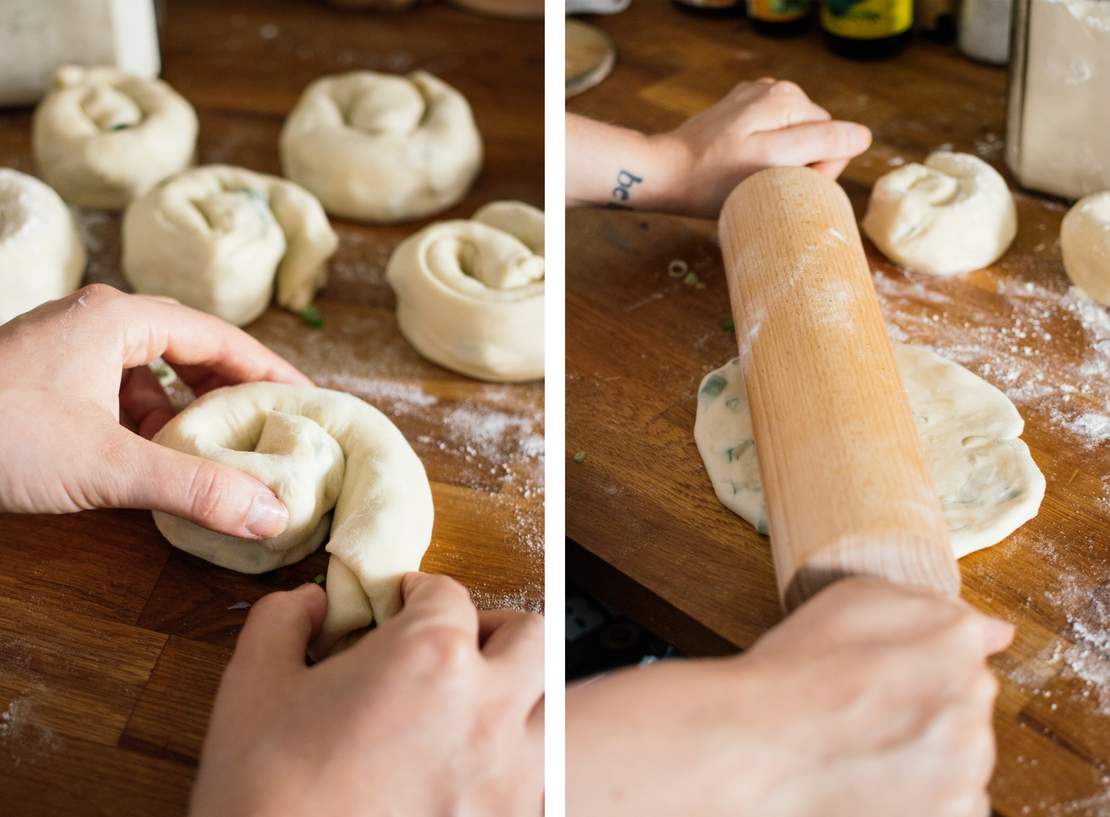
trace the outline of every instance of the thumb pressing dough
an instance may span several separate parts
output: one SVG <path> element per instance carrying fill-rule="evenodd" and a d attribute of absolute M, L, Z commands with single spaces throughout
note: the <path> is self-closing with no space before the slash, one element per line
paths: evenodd
<path fill-rule="evenodd" d="M 162 183 L 128 207 L 123 222 L 123 273 L 137 292 L 170 296 L 190 306 L 218 316 L 239 326 L 256 319 L 271 301 L 276 276 L 278 303 L 295 312 L 310 306 L 315 293 L 326 281 L 326 263 L 339 243 L 318 200 L 300 187 L 282 179 L 230 166 L 213 165 L 190 169 Z"/>
<path fill-rule="evenodd" d="M 1101 304 L 1110 306 L 1110 191 L 1087 196 L 1079 200 L 1068 212 L 1062 222 L 1060 240 L 1065 270 L 1070 280 L 1091 298 Z"/>
<path fill-rule="evenodd" d="M 327 389 L 258 382 L 217 389 L 198 399 L 171 421 L 154 437 L 157 443 L 239 469 L 270 487 L 289 510 L 289 527 L 277 537 L 257 541 L 220 534 L 162 512 L 152 513 L 157 527 L 174 546 L 223 567 L 254 575 L 302 560 L 328 538 L 327 549 L 331 556 L 327 575 L 328 611 L 320 634 L 312 646 L 313 655 L 324 656 L 351 633 L 393 616 L 401 607 L 400 582 L 404 573 L 417 570 L 430 542 L 433 519 L 432 495 L 423 465 L 398 429 L 379 411 L 355 397 Z"/>
<path fill-rule="evenodd" d="M 977 157 L 967 154 L 938 151 L 930 155 L 923 164 L 911 163 L 884 175 L 875 184 L 862 227 L 868 236 L 889 259 L 913 271 L 942 276 L 958 274 L 989 266 L 1004 254 L 1016 234 L 1016 210 L 1012 196 L 1003 178 L 994 168 Z"/>
<path fill-rule="evenodd" d="M 309 85 L 284 124 L 279 145 L 284 175 L 316 194 L 330 214 L 361 220 L 391 222 L 418 219 L 448 208 L 462 198 L 479 171 L 482 159 L 481 139 L 466 99 L 455 89 L 430 74 L 419 70 L 403 77 L 367 71 L 358 71 L 317 80 Z"/>
<path fill-rule="evenodd" d="M 56 192 L 36 178 L 8 168 L 0 168 L 0 324 L 47 301 L 61 297 L 75 290 L 80 282 L 86 264 L 86 254 L 71 213 Z"/>
<path fill-rule="evenodd" d="M 401 332 L 423 356 L 447 368 L 482 380 L 516 382 L 544 377 L 544 212 L 520 202 L 496 202 L 479 209 L 471 219 L 434 223 L 406 239 L 395 250 L 387 266 L 387 278 L 397 295 L 397 316 Z"/>
<path fill-rule="evenodd" d="M 55 74 L 53 89 L 38 106 L 33 119 L 33 151 L 45 179 L 70 203 L 85 207 L 120 209 L 163 179 L 187 167 L 193 156 L 197 132 L 197 118 L 191 105 L 164 82 L 128 74 L 111 67 L 85 68 L 71 65 L 60 68 Z"/>
<path fill-rule="evenodd" d="M 1037 514 L 1045 489 L 1045 480 L 1020 436 L 1024 421 L 1005 394 L 974 374 L 928 350 L 895 343 L 895 357 L 922 442 L 923 456 L 949 529 L 955 557 L 959 558 L 1000 541 Z M 719 501 L 765 534 L 769 531 L 750 411 L 738 357 L 704 377 L 699 388 L 694 437 Z"/>

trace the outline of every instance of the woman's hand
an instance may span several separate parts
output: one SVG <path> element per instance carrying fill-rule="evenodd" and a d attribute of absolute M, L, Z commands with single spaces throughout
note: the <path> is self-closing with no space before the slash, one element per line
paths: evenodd
<path fill-rule="evenodd" d="M 289 518 L 286 509 L 265 485 L 237 470 L 153 444 L 147 440 L 174 415 L 168 399 L 147 364 L 161 355 L 198 395 L 229 383 L 263 380 L 311 386 L 303 374 L 242 331 L 218 319 L 163 298 L 124 294 L 106 285 L 91 285 L 0 326 L 0 500 L 0 511 L 61 513 L 101 507 L 132 507 L 162 510 L 236 537 L 265 538 L 283 531 Z M 121 426 L 121 414 L 139 433 Z"/>
<path fill-rule="evenodd" d="M 739 658 L 663 662 L 645 669 L 625 671 L 571 688 L 567 696 L 567 817 L 648 817 L 681 814 L 729 817 L 985 817 L 991 811 L 985 790 L 995 760 L 991 716 L 997 685 L 985 662 L 986 656 L 1004 649 L 1012 637 L 1012 626 L 980 614 L 961 601 L 868 579 L 839 581 L 806 604 Z"/>
<path fill-rule="evenodd" d="M 872 141 L 869 129 L 856 123 L 832 120 L 828 112 L 811 101 L 800 87 L 791 82 L 765 79 L 737 84 L 724 98 L 672 131 L 651 136 L 573 115 L 567 116 L 567 205 L 601 204 L 716 219 L 726 197 L 747 176 L 771 166 L 810 166 L 832 177 L 838 176 L 849 160 L 867 149 Z"/>
<path fill-rule="evenodd" d="M 512 611 L 476 611 L 464 587 L 444 576 L 408 574 L 402 585 L 404 605 L 400 613 L 347 650 L 309 669 L 304 662 L 305 648 L 321 624 L 326 608 L 325 594 L 314 584 L 264 597 L 252 608 L 217 696 L 193 797 L 191 817 L 398 815 L 432 817 L 449 814 L 528 817 L 542 812 L 543 774 L 543 630 L 541 617 Z"/>

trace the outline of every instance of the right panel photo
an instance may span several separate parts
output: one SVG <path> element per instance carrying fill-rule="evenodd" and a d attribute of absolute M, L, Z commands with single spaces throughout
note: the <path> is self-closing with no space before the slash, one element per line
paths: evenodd
<path fill-rule="evenodd" d="M 566 768 L 568 816 L 760 815 L 881 817 L 1110 815 L 1110 240 L 1110 114 L 1110 4 L 1088 0 L 747 0 L 615 0 L 568 3 L 566 21 Z"/>

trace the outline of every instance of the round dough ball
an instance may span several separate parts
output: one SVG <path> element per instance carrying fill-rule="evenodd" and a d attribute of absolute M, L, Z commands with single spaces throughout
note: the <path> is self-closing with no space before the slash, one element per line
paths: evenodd
<path fill-rule="evenodd" d="M 923 457 L 951 535 L 951 545 L 957 558 L 997 543 L 1037 514 L 1045 492 L 1045 480 L 1020 436 L 1025 423 L 1006 395 L 966 369 L 926 349 L 895 343 L 895 358 L 922 443 Z M 716 494 L 724 505 L 764 533 L 769 531 L 749 404 L 738 357 L 707 375 L 700 384 L 694 437 Z"/>
<path fill-rule="evenodd" d="M 426 217 L 449 207 L 461 199 L 480 170 L 483 144 L 466 100 L 459 92 L 427 72 L 417 71 L 403 77 L 365 71 L 321 78 L 309 85 L 284 124 L 279 143 L 284 175 L 313 192 L 332 215 L 377 222 L 395 222 Z"/>
<path fill-rule="evenodd" d="M 187 167 L 194 153 L 198 121 L 191 105 L 163 81 L 139 77 L 108 67 L 63 66 L 55 74 L 52 91 L 41 101 L 33 117 L 33 152 L 44 177 L 68 202 L 84 207 L 120 209 L 163 179 Z"/>
<path fill-rule="evenodd" d="M 923 164 L 911 163 L 885 174 L 875 184 L 862 226 L 868 236 L 889 259 L 913 271 L 942 276 L 958 274 L 986 267 L 1002 256 L 1014 238 L 1017 229 L 1016 210 L 1013 198 L 1002 176 L 987 163 L 972 155 L 940 151 L 931 154 Z"/>
<path fill-rule="evenodd" d="M 397 314 L 400 331 L 423 356 L 444 367 L 478 379 L 505 382 L 520 382 L 544 377 L 544 212 L 520 202 L 496 202 L 481 208 L 471 219 L 440 222 L 424 228 L 398 245 L 387 264 L 387 278 L 397 295 Z"/>
<path fill-rule="evenodd" d="M 0 324 L 43 303 L 63 296 L 75 290 L 80 283 L 86 263 L 86 254 L 71 213 L 55 191 L 35 178 L 12 169 L 0 168 Z"/>
<path fill-rule="evenodd" d="M 280 178 L 230 166 L 214 165 L 189 169 L 157 186 L 127 207 L 123 223 L 123 272 L 137 292 L 170 296 L 187 305 L 213 314 L 239 326 L 258 318 L 271 301 L 276 277 L 278 304 L 296 312 L 305 309 L 326 280 L 326 262 L 339 243 L 318 200 L 299 186 Z"/>
<path fill-rule="evenodd" d="M 217 389 L 199 398 L 167 424 L 154 438 L 158 444 L 228 465 L 253 476 L 273 490 L 290 511 L 288 528 L 271 539 L 251 540 L 217 533 L 163 512 L 152 513 L 157 527 L 172 545 L 215 564 L 244 573 L 260 573 L 302 560 L 328 538 L 326 549 L 331 555 L 327 576 L 328 611 L 321 631 L 311 648 L 314 655 L 324 655 L 351 633 L 391 617 L 401 608 L 400 585 L 404 573 L 417 570 L 431 539 L 433 512 L 431 489 L 422 464 L 399 430 L 382 413 L 354 396 L 326 389 L 257 382 Z"/>
<path fill-rule="evenodd" d="M 1103 305 L 1110 306 L 1110 191 L 1086 196 L 1074 204 L 1062 221 L 1060 238 L 1064 267 L 1069 279 L 1089 297 Z"/>

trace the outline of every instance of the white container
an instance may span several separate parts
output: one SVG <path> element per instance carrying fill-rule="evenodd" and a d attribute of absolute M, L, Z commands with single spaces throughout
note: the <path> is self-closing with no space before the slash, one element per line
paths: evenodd
<path fill-rule="evenodd" d="M 54 70 L 63 64 L 108 65 L 149 78 L 157 77 L 160 69 L 160 62 L 155 11 L 152 0 L 3 0 L 0 12 L 0 106 L 34 104 L 48 90 Z"/>
<path fill-rule="evenodd" d="M 1092 192 L 1110 189 L 1110 0 L 1016 0 L 1013 19 L 1014 31 L 1007 116 L 1006 162 L 1021 185 L 1035 190 L 1074 199 Z"/>

